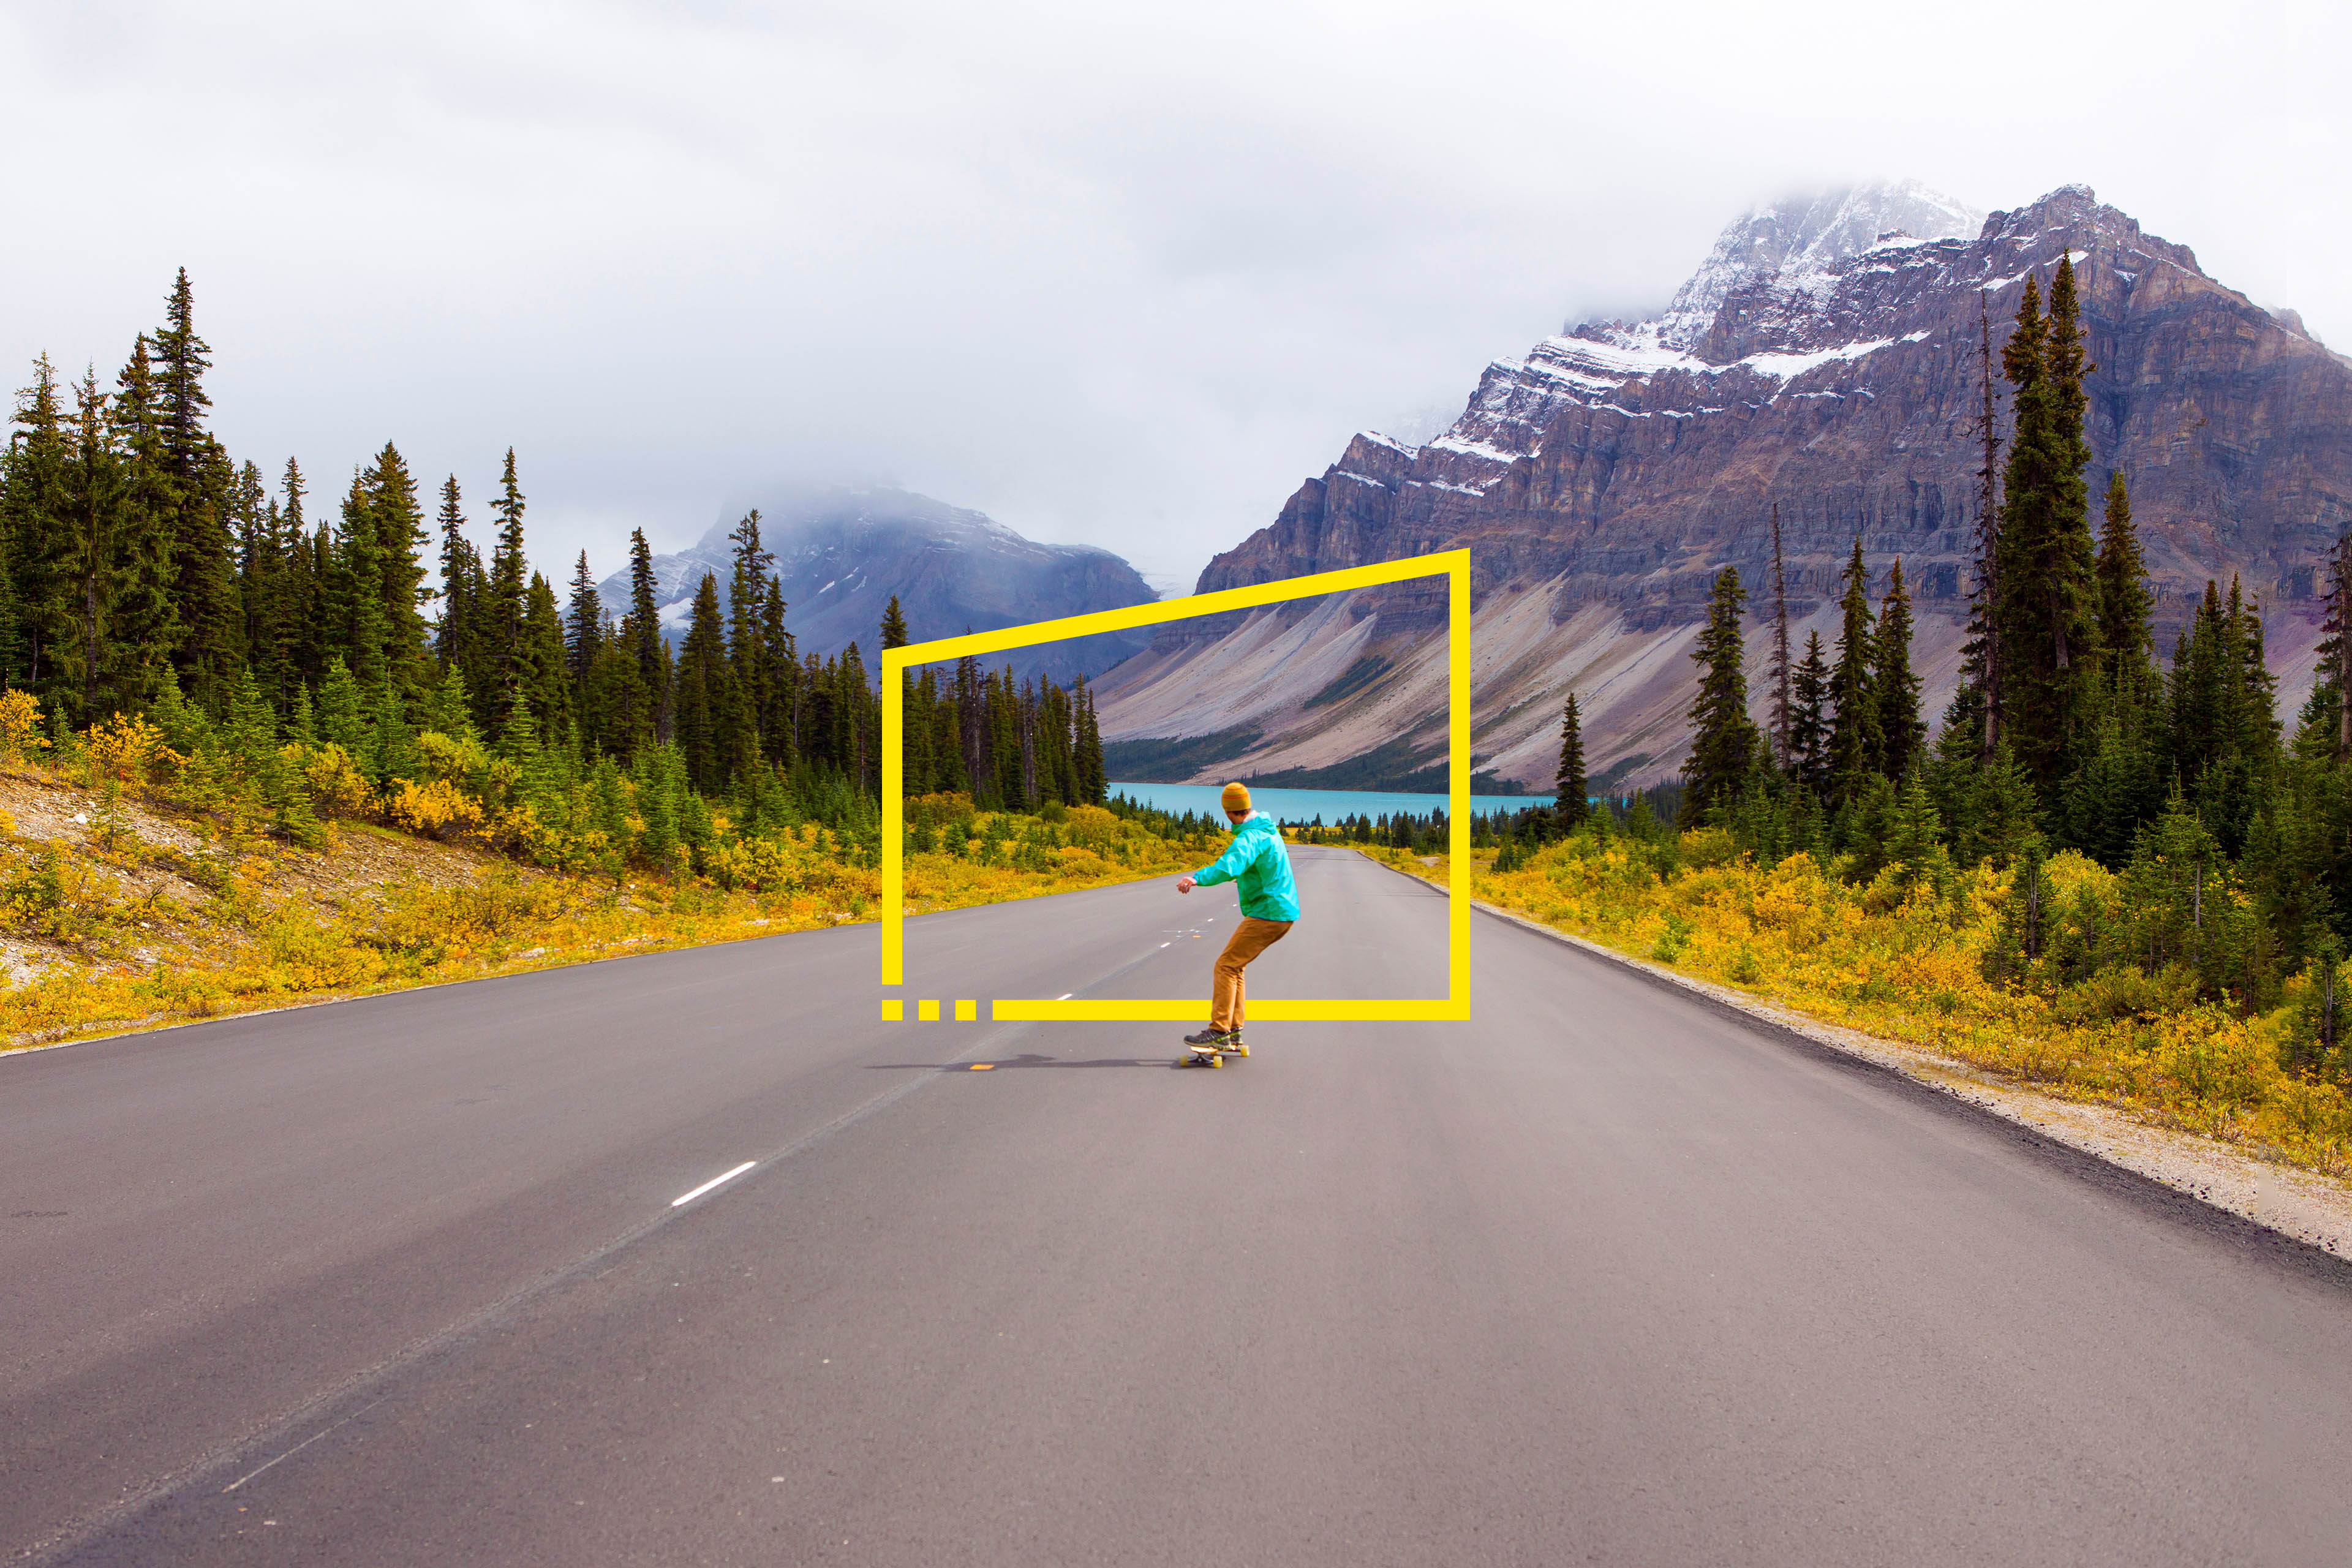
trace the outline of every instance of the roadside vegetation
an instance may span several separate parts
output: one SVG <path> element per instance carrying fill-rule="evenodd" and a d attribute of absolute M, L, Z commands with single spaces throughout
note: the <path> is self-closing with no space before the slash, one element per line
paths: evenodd
<path fill-rule="evenodd" d="M 740 521 L 728 569 L 703 576 L 673 647 L 646 539 L 631 536 L 626 608 L 607 607 L 582 554 L 562 596 L 525 554 L 526 501 L 512 452 L 489 497 L 489 548 L 477 546 L 455 475 L 428 520 L 418 478 L 390 442 L 354 470 L 338 506 L 320 507 L 290 458 L 272 484 L 209 430 L 211 356 L 184 272 L 109 387 L 89 374 L 68 386 L 44 355 L 17 398 L 0 478 L 0 1048 L 235 1010 L 872 918 L 879 894 L 879 698 L 857 644 L 824 655 L 798 648 L 756 511 Z M 908 680 L 908 905 L 917 911 L 1082 887 L 1171 870 L 1203 843 L 1202 826 L 1108 802 L 1090 696 L 967 659 Z M 911 636 L 893 599 L 875 639 L 885 649 Z"/>
<path fill-rule="evenodd" d="M 831 821 L 802 815 L 789 793 L 754 832 L 698 795 L 662 797 L 661 780 L 545 756 L 501 756 L 468 735 L 419 734 L 420 776 L 373 779 L 333 742 L 278 742 L 174 709 L 172 728 L 132 717 L 49 738 L 27 693 L 0 693 L 0 1049 L 297 1003 L 874 919 L 879 901 L 878 840 L 870 800 L 834 791 Z M 976 810 L 968 795 L 946 792 L 909 802 L 906 891 L 915 914 L 1175 872 L 1202 858 L 1206 827 L 1134 810 L 1049 803 L 1031 814 Z"/>
<path fill-rule="evenodd" d="M 2149 1122 L 2220 1139 L 2263 1158 L 2352 1177 L 2352 1061 L 2323 1037 L 2352 977 L 2342 963 L 2310 966 L 2248 1005 L 2227 982 L 2246 958 L 2254 911 L 2242 887 L 2213 879 L 2203 887 L 2201 931 L 2193 866 L 2158 844 L 2120 873 L 2069 850 L 2040 862 L 1959 870 L 1936 859 L 1889 862 L 1867 876 L 1843 856 L 1823 863 L 1802 852 L 1764 864 L 1721 827 L 1630 835 L 1602 819 L 1535 847 L 1507 846 L 1505 868 L 1475 857 L 1472 886 L 1479 899 L 1628 954 L 1772 999 L 1823 1020 L 1929 1048 L 2042 1092 L 2112 1106 Z M 1384 847 L 1373 852 L 1398 868 L 1443 881 L 1447 860 Z M 2036 904 L 2045 923 L 2041 957 L 2023 958 L 2025 926 Z M 2097 953 L 2147 949 L 2168 955 L 2152 968 L 2135 961 L 2098 963 Z"/>

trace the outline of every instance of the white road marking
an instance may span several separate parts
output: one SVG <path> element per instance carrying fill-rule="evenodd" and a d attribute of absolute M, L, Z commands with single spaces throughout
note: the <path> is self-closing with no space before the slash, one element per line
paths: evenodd
<path fill-rule="evenodd" d="M 254 1469 L 238 1478 L 223 1489 L 222 1495 L 232 1493 L 254 1479 L 384 1402 L 381 1397 L 300 1442 Z M 273 1525 L 276 1521 L 264 1521 Z"/>
<path fill-rule="evenodd" d="M 753 1168 L 759 1162 L 748 1161 L 673 1200 L 672 1207 L 681 1206 Z"/>
<path fill-rule="evenodd" d="M 1074 994 L 1063 994 L 1055 1000 L 1069 1000 Z"/>

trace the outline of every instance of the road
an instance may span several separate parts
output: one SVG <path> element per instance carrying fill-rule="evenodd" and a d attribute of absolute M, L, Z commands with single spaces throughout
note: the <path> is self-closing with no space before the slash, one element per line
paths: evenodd
<path fill-rule="evenodd" d="M 1523 929 L 1476 921 L 1472 1024 L 1256 1026 L 1254 1058 L 1219 1072 L 1171 1072 L 1171 1026 L 878 1023 L 873 927 L 850 928 L 413 992 L 0 1059 L 0 1546 L 68 1563 L 538 1564 L 2342 1563 L 2352 1547 L 2352 1277 L 2344 1265 Z M 1197 990 L 1235 911 L 1225 888 L 1179 898 L 1162 881 L 920 918 L 908 926 L 910 994 L 1166 996 Z M 1253 972 L 1260 994 L 1435 994 L 1443 984 L 1441 896 L 1342 851 L 1297 851 L 1307 919 Z"/>

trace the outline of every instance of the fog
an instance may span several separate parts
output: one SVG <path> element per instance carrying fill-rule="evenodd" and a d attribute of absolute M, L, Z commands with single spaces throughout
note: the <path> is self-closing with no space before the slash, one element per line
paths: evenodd
<path fill-rule="evenodd" d="M 1261 524 L 1360 427 L 1427 434 L 1458 410 L 1481 368 L 1578 316 L 1638 314 L 1663 302 L 1739 210 L 1798 189 L 1906 175 L 1992 209 L 2081 180 L 2263 303 L 2293 307 L 2337 348 L 2352 346 L 2342 149 L 2352 145 L 2342 6 L 2278 7 L 2258 33 L 2196 7 L 1976 6 L 1905 20 L 1883 6 L 839 5 L 0 5 L 0 96 L 10 105 L 0 344 L 20 386 L 36 353 L 111 377 L 184 264 L 215 358 L 215 430 L 273 475 L 290 453 L 329 491 L 389 438 L 429 481 L 457 473 L 478 517 L 507 447 L 519 452 L 535 561 L 554 575 L 583 548 L 600 574 L 618 564 L 631 526 L 667 547 L 787 484 L 887 481 L 982 510 L 1034 536 L 1109 547 L 1171 586 Z"/>

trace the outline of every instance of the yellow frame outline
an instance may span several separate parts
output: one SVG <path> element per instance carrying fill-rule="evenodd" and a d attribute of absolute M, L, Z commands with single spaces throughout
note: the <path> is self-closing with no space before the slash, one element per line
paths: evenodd
<path fill-rule="evenodd" d="M 882 984 L 891 988 L 904 984 L 904 673 L 909 667 L 1239 610 L 1443 574 L 1449 578 L 1448 626 L 1449 763 L 1448 995 L 1443 999 L 1251 998 L 1251 1016 L 1267 1021 L 1464 1021 L 1471 1018 L 1469 864 L 1470 805 L 1470 551 L 1457 550 L 897 647 L 882 652 Z M 1208 1019 L 1211 1002 L 1205 994 L 1195 998 L 1072 1000 L 1014 998 L 991 1001 L 992 1021 L 1186 1022 Z M 904 1017 L 903 999 L 885 998 L 884 1017 Z"/>

